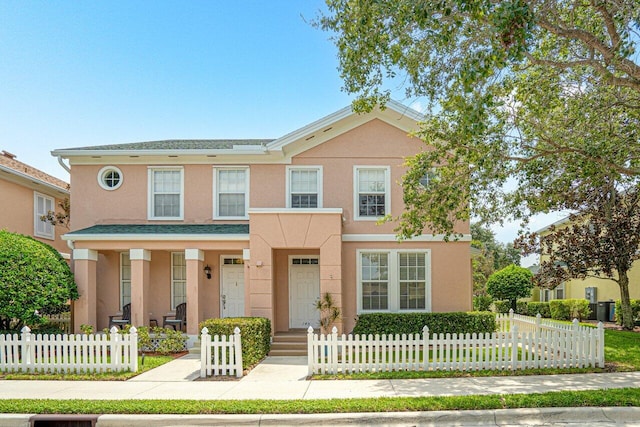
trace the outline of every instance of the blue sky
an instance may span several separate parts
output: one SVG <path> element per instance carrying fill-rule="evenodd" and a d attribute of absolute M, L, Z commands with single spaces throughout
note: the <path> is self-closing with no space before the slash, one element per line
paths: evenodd
<path fill-rule="evenodd" d="M 322 0 L 224 1 L 163 1 L 45 2 L 2 0 L 0 4 L 0 149 L 15 153 L 18 159 L 65 180 L 69 177 L 50 154 L 53 149 L 81 146 L 168 139 L 211 138 L 277 138 L 350 104 L 352 97 L 342 92 L 336 50 L 327 33 L 312 27 L 310 23 L 324 7 Z M 515 237 L 516 225 L 496 229 L 498 239 L 508 241 Z M 401 88 L 395 88 L 393 98 L 410 105 L 414 100 L 405 99 Z M 556 216 L 531 224 L 534 230 L 560 218 Z"/>

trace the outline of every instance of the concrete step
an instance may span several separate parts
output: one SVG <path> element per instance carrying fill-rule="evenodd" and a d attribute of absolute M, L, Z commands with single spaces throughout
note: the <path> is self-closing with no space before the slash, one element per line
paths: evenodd
<path fill-rule="evenodd" d="M 269 356 L 307 356 L 307 351 L 306 346 L 303 350 L 287 349 L 274 349 L 272 348 L 269 354 Z"/>
<path fill-rule="evenodd" d="M 303 330 L 291 330 L 286 332 L 278 332 L 273 336 L 272 341 L 271 350 L 269 354 L 271 356 L 302 356 L 307 355 L 307 333 Z"/>
<path fill-rule="evenodd" d="M 307 336 L 305 335 L 285 335 L 277 334 L 273 337 L 272 341 L 273 343 L 280 342 L 301 342 L 306 343 L 307 341 Z"/>

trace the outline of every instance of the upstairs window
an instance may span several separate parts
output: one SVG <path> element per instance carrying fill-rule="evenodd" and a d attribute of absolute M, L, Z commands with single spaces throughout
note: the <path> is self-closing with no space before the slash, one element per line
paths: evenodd
<path fill-rule="evenodd" d="M 288 191 L 287 208 L 322 208 L 322 171 L 321 167 L 315 166 L 313 167 L 287 167 L 287 187 Z"/>
<path fill-rule="evenodd" d="M 216 194 L 214 204 L 214 217 L 220 219 L 248 219 L 249 196 L 248 198 L 249 172 L 249 168 L 217 168 L 214 170 L 215 188 Z"/>
<path fill-rule="evenodd" d="M 369 166 L 356 166 L 354 170 L 355 204 L 355 219 L 360 220 L 376 220 L 383 216 L 390 213 L 390 172 L 389 167 Z"/>
<path fill-rule="evenodd" d="M 149 219 L 162 220 L 183 220 L 184 191 L 183 180 L 184 173 L 183 168 L 149 168 Z"/>
<path fill-rule="evenodd" d="M 101 169 L 98 174 L 98 182 L 101 188 L 105 189 L 110 191 L 118 189 L 122 184 L 122 173 L 120 169 L 114 166 L 106 166 Z"/>
<path fill-rule="evenodd" d="M 55 200 L 52 198 L 39 193 L 34 193 L 34 235 L 38 237 L 54 240 L 55 236 L 54 226 L 46 220 L 42 220 L 41 217 L 47 215 L 50 211 L 54 211 Z"/>

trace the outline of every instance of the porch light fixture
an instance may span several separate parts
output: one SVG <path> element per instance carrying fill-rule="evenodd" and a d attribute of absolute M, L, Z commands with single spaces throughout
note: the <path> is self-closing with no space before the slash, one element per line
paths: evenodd
<path fill-rule="evenodd" d="M 205 276 L 206 274 L 207 279 L 211 279 L 211 272 L 212 270 L 210 266 L 208 265 L 207 264 L 204 268 Z"/>

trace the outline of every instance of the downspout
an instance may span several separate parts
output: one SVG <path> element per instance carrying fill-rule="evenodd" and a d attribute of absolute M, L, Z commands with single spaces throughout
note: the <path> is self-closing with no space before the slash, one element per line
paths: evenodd
<path fill-rule="evenodd" d="M 63 168 L 64 169 L 70 174 L 71 172 L 70 167 L 66 165 L 63 161 L 61 156 L 57 156 L 58 162 Z"/>

